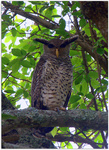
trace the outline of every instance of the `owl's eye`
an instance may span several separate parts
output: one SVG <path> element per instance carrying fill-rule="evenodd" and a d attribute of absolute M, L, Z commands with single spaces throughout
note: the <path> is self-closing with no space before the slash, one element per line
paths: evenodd
<path fill-rule="evenodd" d="M 65 48 L 67 44 L 68 46 L 68 44 L 69 43 L 65 42 L 59 46 L 61 47 L 59 48 Z"/>
<path fill-rule="evenodd" d="M 52 44 L 48 44 L 48 47 L 51 48 L 56 47 Z"/>
<path fill-rule="evenodd" d="M 66 44 L 62 44 L 61 46 L 60 44 L 60 48 L 65 48 L 66 46 Z"/>

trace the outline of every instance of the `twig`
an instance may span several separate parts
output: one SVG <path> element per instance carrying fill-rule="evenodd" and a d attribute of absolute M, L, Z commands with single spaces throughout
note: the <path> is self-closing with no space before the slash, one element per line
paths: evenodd
<path fill-rule="evenodd" d="M 32 82 L 30 81 L 25 79 L 21 79 L 16 77 L 12 75 L 12 71 L 10 74 L 7 75 L 10 76 L 11 76 L 16 79 L 26 81 L 30 83 Z M 3 70 L 1 71 L 7 73 L 6 71 Z"/>
<path fill-rule="evenodd" d="M 82 50 L 82 52 L 83 60 L 86 72 L 87 76 L 89 72 L 86 59 L 84 50 Z M 91 81 L 89 81 L 90 86 L 91 90 L 92 95 L 93 93 L 94 98 L 93 99 L 95 107 L 95 110 L 98 111 L 98 107 L 96 102 L 96 98 L 94 92 L 94 90 L 91 84 Z"/>

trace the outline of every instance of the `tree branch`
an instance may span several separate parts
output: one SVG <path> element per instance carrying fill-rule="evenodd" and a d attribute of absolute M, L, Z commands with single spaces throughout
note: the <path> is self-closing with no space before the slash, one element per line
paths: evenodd
<path fill-rule="evenodd" d="M 28 12 L 26 12 L 18 8 L 20 7 L 16 6 L 15 6 L 8 2 L 4 1 L 2 1 L 2 3 L 6 8 L 11 9 L 12 12 L 16 12 L 15 13 L 27 18 L 32 20 L 37 24 L 39 24 L 45 27 L 50 29 L 54 29 L 58 28 L 58 26 L 55 22 L 55 25 L 54 22 L 51 22 L 41 18 L 38 16 L 33 15 Z"/>
<path fill-rule="evenodd" d="M 99 144 L 92 141 L 92 140 L 81 137 L 77 135 L 71 135 L 70 137 L 62 134 L 57 135 L 54 137 L 51 136 L 53 135 L 48 134 L 47 137 L 49 139 L 52 141 L 56 141 L 61 142 L 70 141 L 74 142 L 78 143 L 76 142 L 81 143 L 85 143 L 89 144 L 94 148 L 100 148 L 96 145 Z"/>
<path fill-rule="evenodd" d="M 107 130 L 108 128 L 108 114 L 105 112 L 96 111 L 88 110 L 82 110 L 84 109 L 79 110 L 77 109 L 65 111 L 60 111 L 59 113 L 54 111 L 48 110 L 38 110 L 34 108 L 30 107 L 32 108 L 29 108 L 21 110 L 5 110 L 2 112 L 8 115 L 11 115 L 16 117 L 16 119 L 13 119 L 11 118 L 3 121 L 3 126 L 2 128 L 3 134 L 8 132 L 13 129 L 18 128 L 29 128 L 36 127 L 34 128 L 43 127 L 53 127 L 57 126 L 64 127 L 78 127 L 83 129 L 84 130 L 90 129 L 99 130 Z"/>
<path fill-rule="evenodd" d="M 24 145 L 16 144 L 9 143 L 3 142 L 2 144 L 2 148 L 17 149 L 20 149 L 18 148 L 25 149 L 29 149 L 30 147 Z"/>
<path fill-rule="evenodd" d="M 11 110 L 15 109 L 11 103 L 7 98 L 3 92 L 2 93 L 2 110 L 9 109 L 13 109 Z"/>
<path fill-rule="evenodd" d="M 82 12 L 85 17 L 86 18 L 90 20 L 91 19 L 93 23 L 95 23 L 98 29 L 99 29 L 106 40 L 108 44 L 108 2 L 106 1 L 96 1 L 98 2 L 88 1 L 89 2 L 85 1 L 81 1 L 83 2 L 78 2 L 80 3 L 80 7 Z"/>
<path fill-rule="evenodd" d="M 84 51 L 88 52 L 96 61 L 96 58 L 95 53 L 91 50 L 93 50 L 93 46 L 89 45 L 86 40 L 82 40 L 79 38 L 78 37 L 77 42 L 84 50 Z M 105 70 L 106 74 L 108 74 L 108 60 L 104 59 L 103 57 L 98 54 L 97 53 L 98 61 L 101 67 Z"/>

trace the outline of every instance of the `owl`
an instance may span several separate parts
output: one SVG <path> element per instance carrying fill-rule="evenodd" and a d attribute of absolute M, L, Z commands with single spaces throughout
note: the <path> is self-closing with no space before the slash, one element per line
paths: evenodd
<path fill-rule="evenodd" d="M 32 99 L 31 102 L 31 106 L 37 108 L 37 109 L 48 110 L 52 110 L 57 111 L 62 110 L 66 110 L 71 93 L 72 85 L 72 78 L 73 80 L 72 73 L 72 66 L 69 55 L 70 45 L 73 42 L 78 38 L 78 35 L 75 35 L 74 37 L 68 38 L 64 40 L 58 39 L 53 39 L 49 41 L 44 39 L 37 39 L 39 38 L 34 39 L 34 40 L 43 44 L 44 44 L 44 52 L 36 66 L 33 74 L 31 90 L 31 95 Z M 52 127 L 42 127 L 44 128 L 39 128 L 40 131 L 39 132 L 44 135 L 45 134 L 53 129 Z"/>

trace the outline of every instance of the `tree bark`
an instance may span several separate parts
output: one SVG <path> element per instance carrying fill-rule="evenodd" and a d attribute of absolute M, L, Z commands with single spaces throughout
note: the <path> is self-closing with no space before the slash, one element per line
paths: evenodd
<path fill-rule="evenodd" d="M 102 2 L 98 1 L 94 2 L 96 1 L 91 2 L 83 1 L 82 2 L 78 2 L 80 3 L 82 12 L 85 17 L 85 18 L 90 20 L 91 19 L 93 23 L 95 23 L 98 29 L 99 29 L 106 40 L 108 43 L 108 1 L 100 1 Z"/>
<path fill-rule="evenodd" d="M 51 140 L 45 138 L 41 139 L 33 137 L 32 132 L 30 128 L 28 129 L 25 128 L 25 126 L 22 128 L 13 129 L 8 132 L 5 133 L 7 134 L 3 134 L 2 139 L 2 148 L 9 148 L 16 149 L 21 148 L 23 149 L 28 148 L 26 149 L 31 148 L 43 148 L 41 149 L 48 148 L 52 148 L 50 149 L 56 148 L 52 142 Z M 2 108 L 5 112 L 5 110 L 9 111 L 7 110 L 12 110 L 12 112 L 14 108 L 15 109 L 8 99 L 7 98 L 3 92 L 2 93 Z"/>
<path fill-rule="evenodd" d="M 48 110 L 38 110 L 34 108 L 30 107 L 32 108 L 29 108 L 21 110 L 4 110 L 3 113 L 9 115 L 16 117 L 16 119 L 13 119 L 11 118 L 3 121 L 3 126 L 2 128 L 3 134 L 8 132 L 13 129 L 18 128 L 31 128 L 36 127 L 34 128 L 43 127 L 53 127 L 57 126 L 64 127 L 76 127 L 81 128 L 84 130 L 92 129 L 97 130 L 103 130 L 103 131 L 108 129 L 108 114 L 105 112 L 96 111 L 88 110 L 77 109 L 65 111 L 60 111 L 59 113 L 54 111 Z"/>
<path fill-rule="evenodd" d="M 58 26 L 56 22 L 54 25 L 54 22 L 50 22 L 46 20 L 41 18 L 41 17 L 34 15 L 31 14 L 31 13 L 23 11 L 24 10 L 19 9 L 19 7 L 17 6 L 15 6 L 8 2 L 4 1 L 2 1 L 2 4 L 7 8 L 11 9 L 12 12 L 16 12 L 15 13 L 27 18 L 32 20 L 37 24 L 39 24 L 45 27 L 50 29 L 54 29 L 58 28 Z"/>

